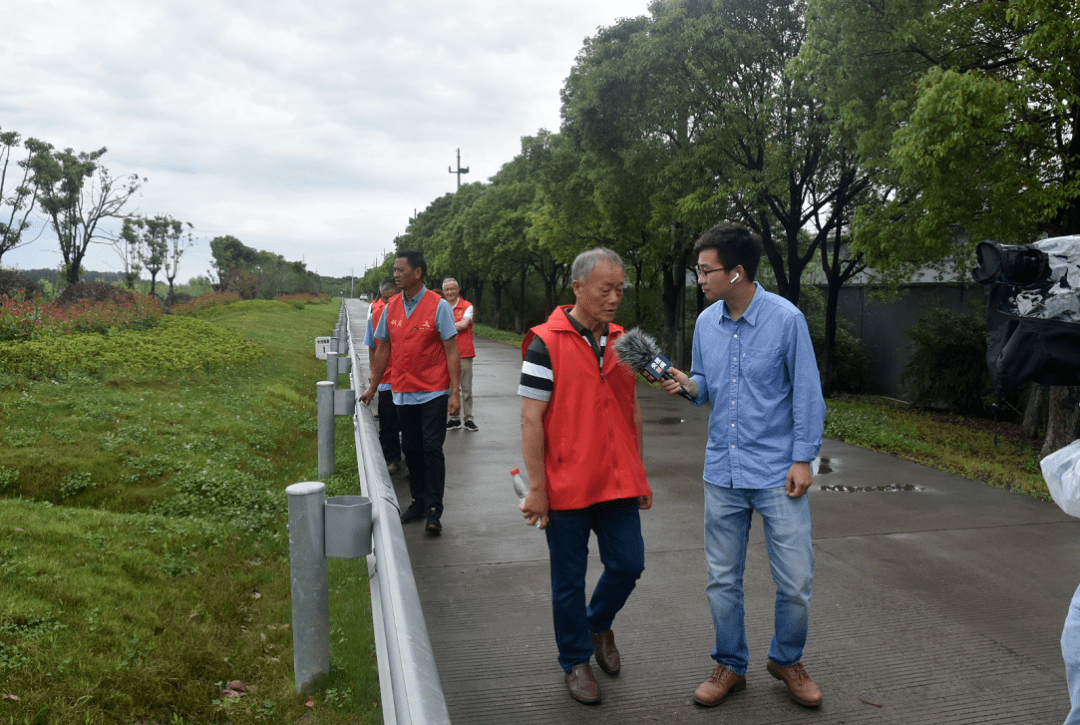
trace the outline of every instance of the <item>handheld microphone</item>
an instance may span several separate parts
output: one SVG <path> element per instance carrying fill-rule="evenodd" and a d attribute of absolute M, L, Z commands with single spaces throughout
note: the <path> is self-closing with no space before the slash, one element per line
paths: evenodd
<path fill-rule="evenodd" d="M 614 347 L 620 360 L 636 373 L 640 373 L 651 382 L 656 382 L 662 379 L 674 380 L 670 373 L 666 372 L 667 368 L 671 366 L 671 361 L 663 355 L 654 338 L 635 327 L 627 332 L 614 342 Z M 694 400 L 684 387 L 680 386 L 679 395 L 690 401 Z"/>

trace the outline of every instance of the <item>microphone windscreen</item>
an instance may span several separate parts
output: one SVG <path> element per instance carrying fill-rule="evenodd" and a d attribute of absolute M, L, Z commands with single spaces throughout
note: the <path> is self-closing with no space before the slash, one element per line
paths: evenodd
<path fill-rule="evenodd" d="M 614 344 L 615 349 L 621 361 L 628 366 L 636 373 L 640 373 L 648 367 L 660 352 L 659 346 L 653 338 L 638 327 L 636 327 L 623 334 Z"/>

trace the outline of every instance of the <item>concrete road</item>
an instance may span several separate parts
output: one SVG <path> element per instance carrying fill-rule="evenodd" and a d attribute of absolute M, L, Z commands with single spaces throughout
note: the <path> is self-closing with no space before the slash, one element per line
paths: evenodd
<path fill-rule="evenodd" d="M 751 660 L 747 688 L 711 710 L 693 704 L 692 693 L 711 671 L 712 624 L 704 592 L 702 463 L 708 410 L 639 385 L 645 417 L 645 460 L 656 503 L 642 518 L 647 551 L 645 574 L 614 626 L 624 668 L 615 678 L 595 668 L 604 698 L 597 708 L 578 704 L 568 696 L 557 661 L 551 622 L 547 551 L 543 533 L 526 528 L 517 510 L 508 472 L 521 464 L 518 385 L 521 353 L 514 347 L 478 338 L 474 375 L 475 416 L 480 432 L 451 431 L 446 438 L 447 486 L 442 537 L 428 536 L 418 523 L 404 528 L 451 718 L 457 723 L 897 723 L 1061 723 L 1070 705 L 1058 641 L 1072 594 L 1080 581 L 1080 523 L 1045 503 L 831 440 L 823 448 L 824 466 L 811 492 L 816 560 L 810 636 L 803 662 L 826 696 L 820 709 L 806 709 L 789 700 L 782 684 L 765 673 L 774 594 L 759 518 L 755 518 L 745 580 Z M 407 482 L 401 472 L 394 478 L 403 509 L 409 502 Z M 588 586 L 599 577 L 600 563 L 594 546 Z"/>

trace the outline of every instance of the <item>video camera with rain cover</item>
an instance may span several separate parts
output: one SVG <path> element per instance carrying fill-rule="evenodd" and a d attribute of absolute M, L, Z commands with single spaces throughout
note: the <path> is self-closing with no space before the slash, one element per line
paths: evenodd
<path fill-rule="evenodd" d="M 1029 245 L 1007 245 L 983 241 L 976 246 L 977 266 L 972 273 L 975 280 L 987 287 L 987 362 L 992 382 L 999 401 L 1027 380 L 1050 386 L 1080 386 L 1080 236 L 1065 236 L 1045 239 Z"/>

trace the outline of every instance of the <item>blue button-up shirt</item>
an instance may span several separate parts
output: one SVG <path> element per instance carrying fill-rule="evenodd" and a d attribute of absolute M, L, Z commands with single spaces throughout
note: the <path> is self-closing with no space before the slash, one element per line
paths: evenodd
<path fill-rule="evenodd" d="M 804 316 L 792 303 L 757 286 L 753 299 L 741 318 L 733 321 L 723 300 L 709 306 L 698 318 L 694 334 L 691 376 L 700 389 L 695 405 L 712 402 L 703 479 L 712 485 L 740 488 L 767 488 L 784 486 L 789 468 L 795 461 L 813 461 L 821 445 L 826 410 L 812 343 Z"/>
<path fill-rule="evenodd" d="M 436 313 L 436 328 L 444 341 L 456 336 L 457 332 L 453 317 L 453 312 L 446 300 L 440 297 Z M 440 391 L 403 393 L 394 391 L 392 394 L 395 405 L 415 405 L 425 403 L 442 395 L 449 394 L 449 389 Z M 410 317 L 423 297 L 428 291 L 426 286 L 422 286 L 420 291 L 410 300 L 402 293 L 406 318 Z M 381 341 L 389 340 L 389 335 L 387 327 L 387 315 L 384 311 L 380 318 L 378 327 L 373 337 Z"/>

